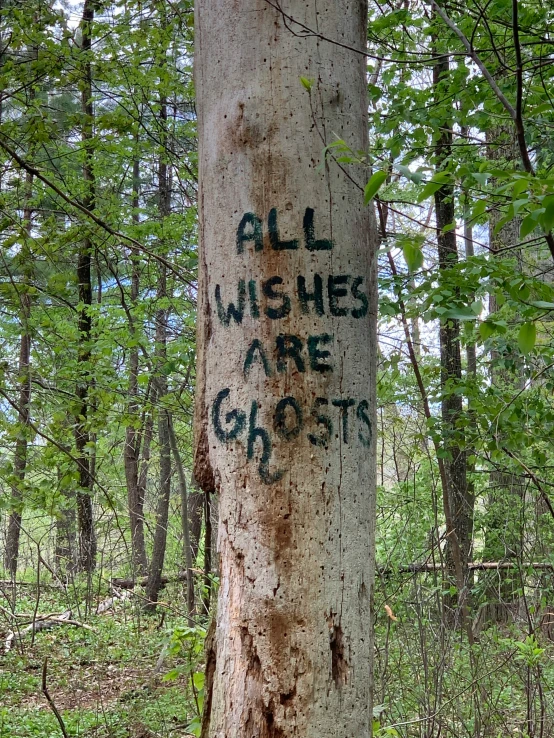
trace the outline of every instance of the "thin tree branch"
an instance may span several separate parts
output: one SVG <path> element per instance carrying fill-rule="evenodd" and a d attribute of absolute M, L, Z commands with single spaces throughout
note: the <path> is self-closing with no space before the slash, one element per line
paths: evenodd
<path fill-rule="evenodd" d="M 50 706 L 58 722 L 64 738 L 69 738 L 69 735 L 62 717 L 47 689 L 47 666 L 48 658 L 46 657 L 43 662 L 42 675 L 42 691 Z"/>
<path fill-rule="evenodd" d="M 516 121 L 517 117 L 516 111 L 500 89 L 483 62 L 475 51 L 465 35 L 438 4 L 436 0 L 432 0 L 432 5 L 446 24 L 458 37 L 466 50 L 468 55 L 478 67 L 487 81 L 488 81 L 495 94 L 508 112 L 513 120 Z"/>
<path fill-rule="evenodd" d="M 65 194 L 57 185 L 44 175 L 37 169 L 29 164 L 18 155 L 16 151 L 0 138 L 0 147 L 24 170 L 40 179 L 45 185 L 51 189 L 67 203 L 85 215 L 97 225 L 111 235 L 121 240 L 128 242 L 141 251 L 165 266 L 186 284 L 192 286 L 190 280 L 177 270 L 173 264 L 166 258 L 152 252 L 137 240 L 116 230 L 86 207 L 74 199 Z"/>

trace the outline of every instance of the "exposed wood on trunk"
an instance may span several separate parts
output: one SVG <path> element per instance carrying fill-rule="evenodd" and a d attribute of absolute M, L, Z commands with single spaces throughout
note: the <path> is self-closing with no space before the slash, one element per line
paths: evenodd
<path fill-rule="evenodd" d="M 203 606 L 206 613 L 210 610 L 212 582 L 211 578 L 212 564 L 213 543 L 212 524 L 212 515 L 211 506 L 213 494 L 206 491 L 204 494 L 204 517 L 205 525 L 204 548 L 204 581 Z"/>

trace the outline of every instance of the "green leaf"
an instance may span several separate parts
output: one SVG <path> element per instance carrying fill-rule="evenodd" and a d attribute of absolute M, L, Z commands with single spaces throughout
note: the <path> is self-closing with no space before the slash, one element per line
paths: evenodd
<path fill-rule="evenodd" d="M 479 327 L 479 332 L 482 339 L 484 341 L 486 340 L 496 332 L 496 326 L 492 323 L 488 321 L 484 321 Z"/>
<path fill-rule="evenodd" d="M 545 209 L 545 211 L 540 218 L 540 222 L 542 227 L 546 233 L 550 232 L 554 227 L 554 195 L 549 195 L 543 198 L 542 205 Z"/>
<path fill-rule="evenodd" d="M 520 301 L 526 301 L 530 295 L 530 287 L 524 282 L 517 283 L 509 288 L 509 292 L 511 297 L 515 300 Z"/>
<path fill-rule="evenodd" d="M 537 224 L 531 214 L 528 214 L 523 220 L 520 227 L 520 238 L 523 239 L 528 235 L 536 228 Z"/>
<path fill-rule="evenodd" d="M 473 307 L 459 307 L 446 310 L 440 317 L 443 318 L 452 319 L 462 321 L 476 320 L 477 316 Z"/>
<path fill-rule="evenodd" d="M 431 180 L 427 183 L 422 191 L 417 198 L 417 203 L 432 196 L 442 185 L 451 181 L 453 176 L 448 172 L 439 172 L 433 176 Z"/>
<path fill-rule="evenodd" d="M 553 310 L 554 310 L 554 302 L 543 301 L 539 300 L 540 301 L 530 301 L 531 305 L 540 309 Z"/>
<path fill-rule="evenodd" d="M 300 79 L 301 83 L 308 92 L 311 92 L 314 82 L 314 80 L 301 76 Z"/>
<path fill-rule="evenodd" d="M 478 183 L 482 185 L 486 185 L 487 181 L 490 176 L 490 173 L 484 172 L 474 172 L 472 175 Z"/>
<path fill-rule="evenodd" d="M 485 199 L 477 200 L 472 209 L 471 217 L 475 219 L 484 214 L 487 207 L 487 203 Z"/>
<path fill-rule="evenodd" d="M 544 112 L 551 112 L 553 111 L 553 107 L 550 102 L 545 102 L 535 108 L 532 109 L 531 114 L 533 115 L 537 115 Z"/>
<path fill-rule="evenodd" d="M 528 190 L 529 186 L 528 180 L 524 178 L 520 178 L 516 180 L 516 181 L 513 187 L 513 191 L 512 195 L 514 200 L 520 195 L 524 192 Z"/>
<path fill-rule="evenodd" d="M 424 176 L 422 172 L 412 172 L 408 166 L 400 164 L 394 164 L 395 167 L 402 175 L 416 184 L 420 184 Z"/>
<path fill-rule="evenodd" d="M 502 217 L 496 224 L 493 230 L 493 235 L 496 236 L 502 228 L 505 225 L 513 219 L 514 215 L 513 205 L 510 205 L 505 216 Z"/>
<path fill-rule="evenodd" d="M 379 170 L 373 174 L 369 181 L 366 185 L 364 191 L 364 204 L 368 205 L 369 203 L 374 197 L 386 179 L 388 175 L 385 171 Z"/>
<path fill-rule="evenodd" d="M 420 246 L 412 243 L 406 242 L 403 246 L 403 255 L 409 271 L 414 272 L 420 269 L 423 264 L 424 258 L 422 250 Z"/>
<path fill-rule="evenodd" d="M 195 672 L 192 678 L 194 685 L 197 690 L 199 690 L 203 689 L 205 681 L 205 674 L 202 672 Z"/>
<path fill-rule="evenodd" d="M 522 353 L 525 354 L 529 353 L 534 348 L 536 341 L 536 325 L 532 322 L 528 322 L 521 325 L 518 335 L 518 345 Z"/>

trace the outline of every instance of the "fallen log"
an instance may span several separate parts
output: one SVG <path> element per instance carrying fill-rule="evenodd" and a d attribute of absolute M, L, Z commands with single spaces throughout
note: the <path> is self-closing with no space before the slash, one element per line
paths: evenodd
<path fill-rule="evenodd" d="M 129 590 L 120 591 L 114 587 L 112 587 L 112 595 L 99 603 L 96 609 L 96 614 L 100 615 L 112 609 L 116 603 L 125 601 L 127 599 L 131 596 Z"/>
<path fill-rule="evenodd" d="M 26 635 L 30 633 L 35 633 L 61 625 L 70 625 L 83 628 L 91 631 L 96 632 L 95 628 L 86 624 L 82 623 L 71 618 L 72 613 L 70 609 L 59 615 L 41 616 L 37 617 L 31 624 L 22 629 L 16 629 L 9 632 L 4 643 L 4 652 L 7 653 L 11 650 L 15 642 L 22 639 Z"/>
<path fill-rule="evenodd" d="M 467 566 L 469 571 L 482 571 L 495 570 L 518 569 L 554 570 L 554 564 L 545 562 L 525 562 L 521 563 L 516 561 L 503 561 L 501 562 L 470 562 Z M 441 563 L 424 563 L 414 563 L 398 567 L 378 567 L 378 574 L 409 573 L 430 573 L 447 569 L 446 565 Z"/>
<path fill-rule="evenodd" d="M 138 579 L 130 578 L 112 578 L 111 581 L 112 586 L 123 589 L 132 589 L 137 586 L 146 586 L 149 577 L 142 577 Z M 161 578 L 162 588 L 171 583 L 182 582 L 187 580 L 187 572 L 182 572 L 172 576 L 162 576 Z M 204 572 L 194 568 L 190 570 L 194 573 L 204 574 Z"/>

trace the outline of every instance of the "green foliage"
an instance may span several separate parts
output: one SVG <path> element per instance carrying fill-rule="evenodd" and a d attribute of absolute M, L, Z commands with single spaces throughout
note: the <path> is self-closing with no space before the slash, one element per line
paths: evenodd
<path fill-rule="evenodd" d="M 179 649 L 164 652 L 167 668 L 182 670 L 184 674 L 169 684 L 153 677 L 156 662 L 164 646 L 165 635 L 152 623 L 140 622 L 140 609 L 128 604 L 118 606 L 114 615 L 108 614 L 93 618 L 94 632 L 74 628 L 61 628 L 37 634 L 35 644 L 31 646 L 30 638 L 22 642 L 23 654 L 17 648 L 4 657 L 0 670 L 0 687 L 3 697 L 0 713 L 0 737 L 41 738 L 60 735 L 59 726 L 41 691 L 41 668 L 44 657 L 48 655 L 48 688 L 61 713 L 70 736 L 97 735 L 103 738 L 127 738 L 148 730 L 167 738 L 190 722 L 198 711 L 186 668 L 198 668 L 202 654 L 201 647 L 181 653 Z M 68 604 L 57 594 L 43 595 L 45 608 L 60 612 Z M 167 633 L 184 632 L 181 619 L 169 614 L 167 620 Z M 20 609 L 33 607 L 33 596 L 21 599 Z M 203 630 L 199 628 L 196 635 L 198 642 L 202 642 Z M 199 672 L 196 676 L 196 689 L 199 684 Z"/>
<path fill-rule="evenodd" d="M 382 185 L 387 179 L 387 172 L 381 170 L 374 173 L 368 182 L 364 189 L 364 204 L 367 205 L 371 202 L 379 190 Z"/>

